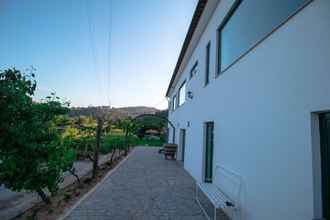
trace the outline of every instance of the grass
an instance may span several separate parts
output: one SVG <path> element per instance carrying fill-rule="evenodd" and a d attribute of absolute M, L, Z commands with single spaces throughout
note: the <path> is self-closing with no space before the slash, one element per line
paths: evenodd
<path fill-rule="evenodd" d="M 159 139 L 159 140 L 154 139 L 148 140 L 150 139 L 141 139 L 143 140 L 138 140 L 137 145 L 150 146 L 162 146 L 164 143 L 164 141 Z"/>
<path fill-rule="evenodd" d="M 100 152 L 103 154 L 109 153 L 110 152 L 114 149 L 124 149 L 126 144 L 125 142 L 125 138 L 124 134 L 110 134 L 103 136 L 101 146 Z M 128 144 L 131 146 L 141 145 L 144 146 L 162 146 L 164 142 L 163 140 L 145 139 L 145 138 L 141 140 L 137 137 L 131 134 L 128 138 Z"/>
<path fill-rule="evenodd" d="M 121 129 L 111 129 L 111 133 L 103 133 L 101 142 L 100 151 L 102 154 L 106 154 L 110 152 L 114 149 L 125 149 L 127 145 L 132 146 L 140 145 L 141 146 L 163 146 L 164 140 L 150 139 L 145 138 L 141 139 L 134 135 L 128 135 L 128 143 L 125 142 L 125 135 Z M 73 128 L 66 130 L 64 136 L 64 141 L 67 145 L 72 147 L 72 148 L 76 149 L 79 154 L 85 154 L 93 151 L 95 146 L 96 142 L 95 134 L 84 132 L 79 131 L 78 129 Z"/>

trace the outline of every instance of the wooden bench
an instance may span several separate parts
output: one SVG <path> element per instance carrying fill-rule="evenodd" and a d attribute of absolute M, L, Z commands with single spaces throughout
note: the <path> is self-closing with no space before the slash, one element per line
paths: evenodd
<path fill-rule="evenodd" d="M 236 220 L 239 215 L 239 197 L 241 185 L 241 178 L 220 166 L 217 166 L 215 171 L 215 177 L 213 183 L 196 182 L 196 200 L 199 205 L 208 219 L 217 220 Z M 209 204 L 206 203 L 211 203 L 211 207 Z"/>
<path fill-rule="evenodd" d="M 177 149 L 177 145 L 175 144 L 164 144 L 163 147 L 163 152 L 166 160 L 167 159 L 169 158 L 167 157 L 171 157 L 174 161 L 176 155 Z"/>

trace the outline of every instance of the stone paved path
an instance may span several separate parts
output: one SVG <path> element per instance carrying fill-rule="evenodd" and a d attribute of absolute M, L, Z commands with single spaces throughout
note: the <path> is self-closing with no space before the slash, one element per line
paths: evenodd
<path fill-rule="evenodd" d="M 93 192 L 75 208 L 74 208 L 64 220 L 164 220 L 206 220 L 202 212 L 194 199 L 194 184 L 193 180 L 189 175 L 176 161 L 164 160 L 163 156 L 157 153 L 158 148 L 153 148 L 139 147 L 134 149 L 129 158 L 99 185 L 94 192 Z"/>

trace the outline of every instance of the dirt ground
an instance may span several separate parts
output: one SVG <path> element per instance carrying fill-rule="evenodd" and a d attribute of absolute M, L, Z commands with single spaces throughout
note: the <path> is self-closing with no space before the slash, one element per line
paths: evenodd
<path fill-rule="evenodd" d="M 12 220 L 55 220 L 64 214 L 66 210 L 73 206 L 83 195 L 87 193 L 99 182 L 104 178 L 106 174 L 116 166 L 125 156 L 121 156 L 111 163 L 104 163 L 100 168 L 98 172 L 97 178 L 91 180 L 91 172 L 81 178 L 79 184 L 77 181 L 72 184 L 67 186 L 64 188 L 59 190 L 56 195 L 52 196 L 51 198 L 52 204 L 46 204 L 43 202 L 38 203 L 34 206 L 21 215 Z"/>

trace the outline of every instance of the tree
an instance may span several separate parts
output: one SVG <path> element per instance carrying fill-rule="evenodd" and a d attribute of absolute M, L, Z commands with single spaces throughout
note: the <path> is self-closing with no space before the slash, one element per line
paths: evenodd
<path fill-rule="evenodd" d="M 132 122 L 131 118 L 127 117 L 129 118 L 120 119 L 115 122 L 115 126 L 118 128 L 122 129 L 124 133 L 130 133 L 134 131 L 136 125 Z"/>
<path fill-rule="evenodd" d="M 168 118 L 166 116 L 164 117 L 162 114 L 158 113 L 154 115 L 156 116 L 147 115 L 143 117 L 139 118 L 136 119 L 135 122 L 136 125 L 134 131 L 133 129 L 133 133 L 141 139 L 145 137 L 145 132 L 150 129 L 156 130 L 160 132 L 158 133 L 162 133 L 165 127 L 166 129 L 167 125 L 167 121 L 161 118 L 158 117 Z"/>
<path fill-rule="evenodd" d="M 92 177 L 93 179 L 96 178 L 97 173 L 98 169 L 99 153 L 101 139 L 101 135 L 102 131 L 103 122 L 101 118 L 98 118 L 97 121 L 96 139 L 96 145 L 94 149 L 93 166 Z"/>
<path fill-rule="evenodd" d="M 63 172 L 71 169 L 75 158 L 73 150 L 62 144 L 60 136 L 54 121 L 57 116 L 68 113 L 68 103 L 64 103 L 60 102 L 60 98 L 53 94 L 49 96 L 42 102 L 36 102 L 32 100 L 36 87 L 36 83 L 33 73 L 28 74 L 22 73 L 18 70 L 14 69 L 8 69 L 0 73 L 0 158 L 0 182 L 13 191 L 20 191 L 24 190 L 37 192 L 46 203 L 51 203 L 44 190 L 54 193 L 58 190 L 58 185 L 63 179 Z"/>

